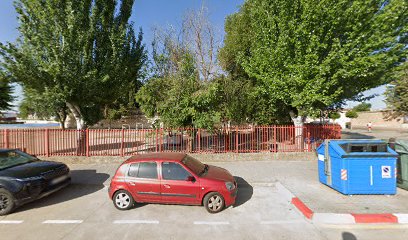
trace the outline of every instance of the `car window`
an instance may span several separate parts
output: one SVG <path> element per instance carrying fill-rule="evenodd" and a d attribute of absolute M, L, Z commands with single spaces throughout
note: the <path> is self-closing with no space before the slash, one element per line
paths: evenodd
<path fill-rule="evenodd" d="M 140 162 L 139 164 L 137 176 L 138 178 L 142 178 L 157 179 L 157 166 L 156 162 Z"/>
<path fill-rule="evenodd" d="M 162 165 L 162 178 L 166 180 L 186 180 L 191 174 L 180 165 L 180 164 L 172 162 L 163 162 Z"/>
<path fill-rule="evenodd" d="M 24 164 L 39 160 L 34 157 L 18 150 L 10 150 L 8 151 L 4 151 L 0 152 L 0 170 Z"/>
<path fill-rule="evenodd" d="M 205 166 L 207 166 L 196 159 L 188 155 L 181 161 L 188 169 L 189 169 L 195 173 L 195 174 L 200 175 L 205 171 Z"/>
<path fill-rule="evenodd" d="M 133 177 L 137 177 L 139 168 L 139 163 L 134 163 L 136 164 L 131 164 L 129 168 L 128 175 L 129 176 Z"/>

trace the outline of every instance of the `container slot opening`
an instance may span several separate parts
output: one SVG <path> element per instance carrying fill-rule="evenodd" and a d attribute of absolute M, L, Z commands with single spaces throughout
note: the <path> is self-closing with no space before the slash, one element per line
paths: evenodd
<path fill-rule="evenodd" d="M 350 151 L 351 152 L 364 152 L 364 146 L 351 146 Z"/>
<path fill-rule="evenodd" d="M 387 144 L 383 143 L 385 144 L 380 143 L 378 144 L 374 144 L 354 143 L 346 143 L 344 144 L 340 144 L 340 145 L 344 151 L 348 153 L 363 152 L 388 152 L 387 148 Z"/>

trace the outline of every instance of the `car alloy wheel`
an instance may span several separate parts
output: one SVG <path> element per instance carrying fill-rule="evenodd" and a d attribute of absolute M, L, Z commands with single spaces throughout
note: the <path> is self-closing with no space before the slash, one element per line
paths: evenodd
<path fill-rule="evenodd" d="M 218 193 L 208 193 L 204 200 L 207 211 L 211 213 L 217 213 L 221 211 L 224 207 L 224 200 L 222 196 Z"/>
<path fill-rule="evenodd" d="M 9 204 L 9 200 L 7 196 L 3 195 L 0 195 L 0 211 L 1 211 L 7 208 Z"/>
<path fill-rule="evenodd" d="M 132 197 L 127 191 L 122 190 L 115 193 L 113 201 L 116 208 L 120 210 L 127 210 L 133 207 L 134 201 Z"/>
<path fill-rule="evenodd" d="M 12 195 L 7 191 L 2 189 L 0 189 L 0 215 L 5 215 L 11 212 L 14 208 L 14 199 Z"/>

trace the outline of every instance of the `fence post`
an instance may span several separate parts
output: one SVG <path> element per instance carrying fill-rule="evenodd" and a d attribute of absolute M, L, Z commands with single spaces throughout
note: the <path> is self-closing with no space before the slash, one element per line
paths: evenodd
<path fill-rule="evenodd" d="M 89 137 L 89 128 L 88 128 L 84 131 L 86 131 L 86 156 L 88 157 L 90 156 L 89 145 L 90 140 Z"/>
<path fill-rule="evenodd" d="M 201 153 L 201 130 L 202 129 L 198 128 L 197 139 L 198 137 L 198 153 Z"/>
<path fill-rule="evenodd" d="M 9 131 L 10 130 L 6 129 L 4 131 L 4 142 L 6 150 L 8 147 L 9 149 Z"/>
<path fill-rule="evenodd" d="M 124 128 L 122 128 L 121 131 L 121 152 L 120 154 L 122 158 L 124 155 Z"/>
<path fill-rule="evenodd" d="M 162 152 L 163 136 L 164 132 L 163 134 L 163 128 L 160 128 L 160 132 L 159 143 L 159 152 Z"/>
<path fill-rule="evenodd" d="M 274 142 L 273 146 L 274 152 L 278 152 L 277 141 L 277 126 L 275 125 L 273 125 L 274 131 Z"/>
<path fill-rule="evenodd" d="M 308 147 L 308 152 L 311 152 L 312 151 L 311 146 L 311 140 L 310 131 L 310 127 L 306 127 L 307 129 L 307 135 L 308 143 L 307 141 Z"/>
<path fill-rule="evenodd" d="M 338 139 L 341 139 L 342 135 L 342 130 L 341 126 L 338 126 L 337 129 L 337 134 L 338 132 L 337 136 L 338 134 Z"/>
<path fill-rule="evenodd" d="M 238 126 L 236 126 L 236 153 L 239 153 L 239 137 Z"/>
<path fill-rule="evenodd" d="M 49 145 L 49 129 L 46 129 L 45 132 L 45 146 L 46 156 L 48 157 L 50 156 Z"/>
<path fill-rule="evenodd" d="M 156 145 L 156 149 L 155 152 L 158 152 L 158 129 L 156 128 L 155 134 L 156 138 L 155 145 Z"/>

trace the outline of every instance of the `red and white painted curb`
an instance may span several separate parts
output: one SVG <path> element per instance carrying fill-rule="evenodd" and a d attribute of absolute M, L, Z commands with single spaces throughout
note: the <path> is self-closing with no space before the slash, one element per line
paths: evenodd
<path fill-rule="evenodd" d="M 346 214 L 330 213 L 315 213 L 306 205 L 298 198 L 294 196 L 291 201 L 292 204 L 308 219 L 315 223 L 326 224 L 345 224 L 368 223 L 396 224 L 408 224 L 408 214 L 394 214 L 390 213 L 372 214 L 360 214 L 350 213 Z"/>

